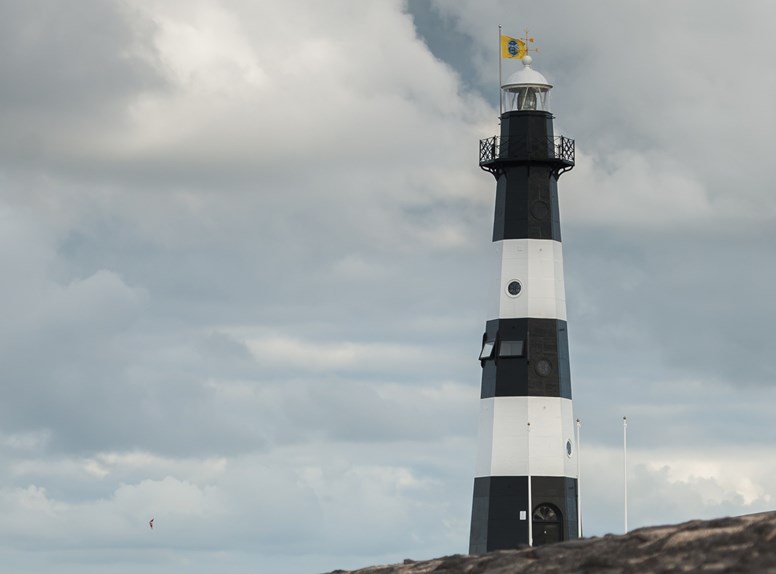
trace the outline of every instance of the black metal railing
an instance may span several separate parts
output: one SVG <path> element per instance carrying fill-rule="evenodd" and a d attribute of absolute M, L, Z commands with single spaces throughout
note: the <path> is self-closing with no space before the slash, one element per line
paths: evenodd
<path fill-rule="evenodd" d="M 496 136 L 480 140 L 479 161 L 480 165 L 489 164 L 497 160 L 512 160 L 545 161 L 558 162 L 573 167 L 575 159 L 575 145 L 574 140 L 561 136 L 557 136 L 531 140 L 530 138 L 521 137 L 517 138 L 504 138 Z"/>

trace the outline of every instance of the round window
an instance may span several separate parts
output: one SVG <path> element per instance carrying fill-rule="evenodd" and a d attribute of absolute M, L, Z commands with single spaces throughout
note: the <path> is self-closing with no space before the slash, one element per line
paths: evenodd
<path fill-rule="evenodd" d="M 516 280 L 513 280 L 508 283 L 506 291 L 509 296 L 514 297 L 518 296 L 522 290 L 522 286 L 520 282 Z"/>
<path fill-rule="evenodd" d="M 536 364 L 535 369 L 540 376 L 545 377 L 549 375 L 552 371 L 552 365 L 548 360 L 544 359 L 540 359 Z"/>
<path fill-rule="evenodd" d="M 538 200 L 533 203 L 531 207 L 531 213 L 535 219 L 542 220 L 546 218 L 550 211 L 549 205 L 545 201 Z"/>

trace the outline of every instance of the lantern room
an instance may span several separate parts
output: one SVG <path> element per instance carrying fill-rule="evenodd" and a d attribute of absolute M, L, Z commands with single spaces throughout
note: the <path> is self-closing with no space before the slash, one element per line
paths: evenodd
<path fill-rule="evenodd" d="M 522 58 L 523 68 L 510 76 L 501 86 L 502 112 L 521 111 L 542 111 L 549 112 L 549 92 L 552 87 L 543 75 L 531 68 L 532 58 L 527 55 Z"/>

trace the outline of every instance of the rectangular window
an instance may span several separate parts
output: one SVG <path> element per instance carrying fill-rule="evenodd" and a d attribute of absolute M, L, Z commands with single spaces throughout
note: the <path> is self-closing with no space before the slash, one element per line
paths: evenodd
<path fill-rule="evenodd" d="M 480 360 L 484 360 L 488 359 L 492 357 L 493 351 L 495 345 L 495 341 L 486 341 L 483 346 L 480 356 Z"/>
<path fill-rule="evenodd" d="M 501 341 L 499 349 L 499 357 L 520 357 L 524 356 L 524 341 L 520 340 L 521 341 Z"/>

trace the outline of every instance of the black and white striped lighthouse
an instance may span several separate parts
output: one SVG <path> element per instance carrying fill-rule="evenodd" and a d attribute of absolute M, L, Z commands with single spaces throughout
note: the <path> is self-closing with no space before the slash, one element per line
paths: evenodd
<path fill-rule="evenodd" d="M 499 253 L 500 271 L 492 288 L 495 303 L 482 338 L 480 358 L 482 369 L 479 433 L 469 552 L 475 554 L 531 543 L 535 545 L 577 538 L 577 458 L 571 391 L 562 250 L 557 187 L 558 176 L 574 166 L 574 140 L 554 135 L 549 103 L 550 85 L 543 75 L 531 68 L 531 56 L 522 58 L 522 68 L 501 85 L 501 135 L 480 141 L 480 166 L 494 175 L 497 181 L 493 241 Z"/>

